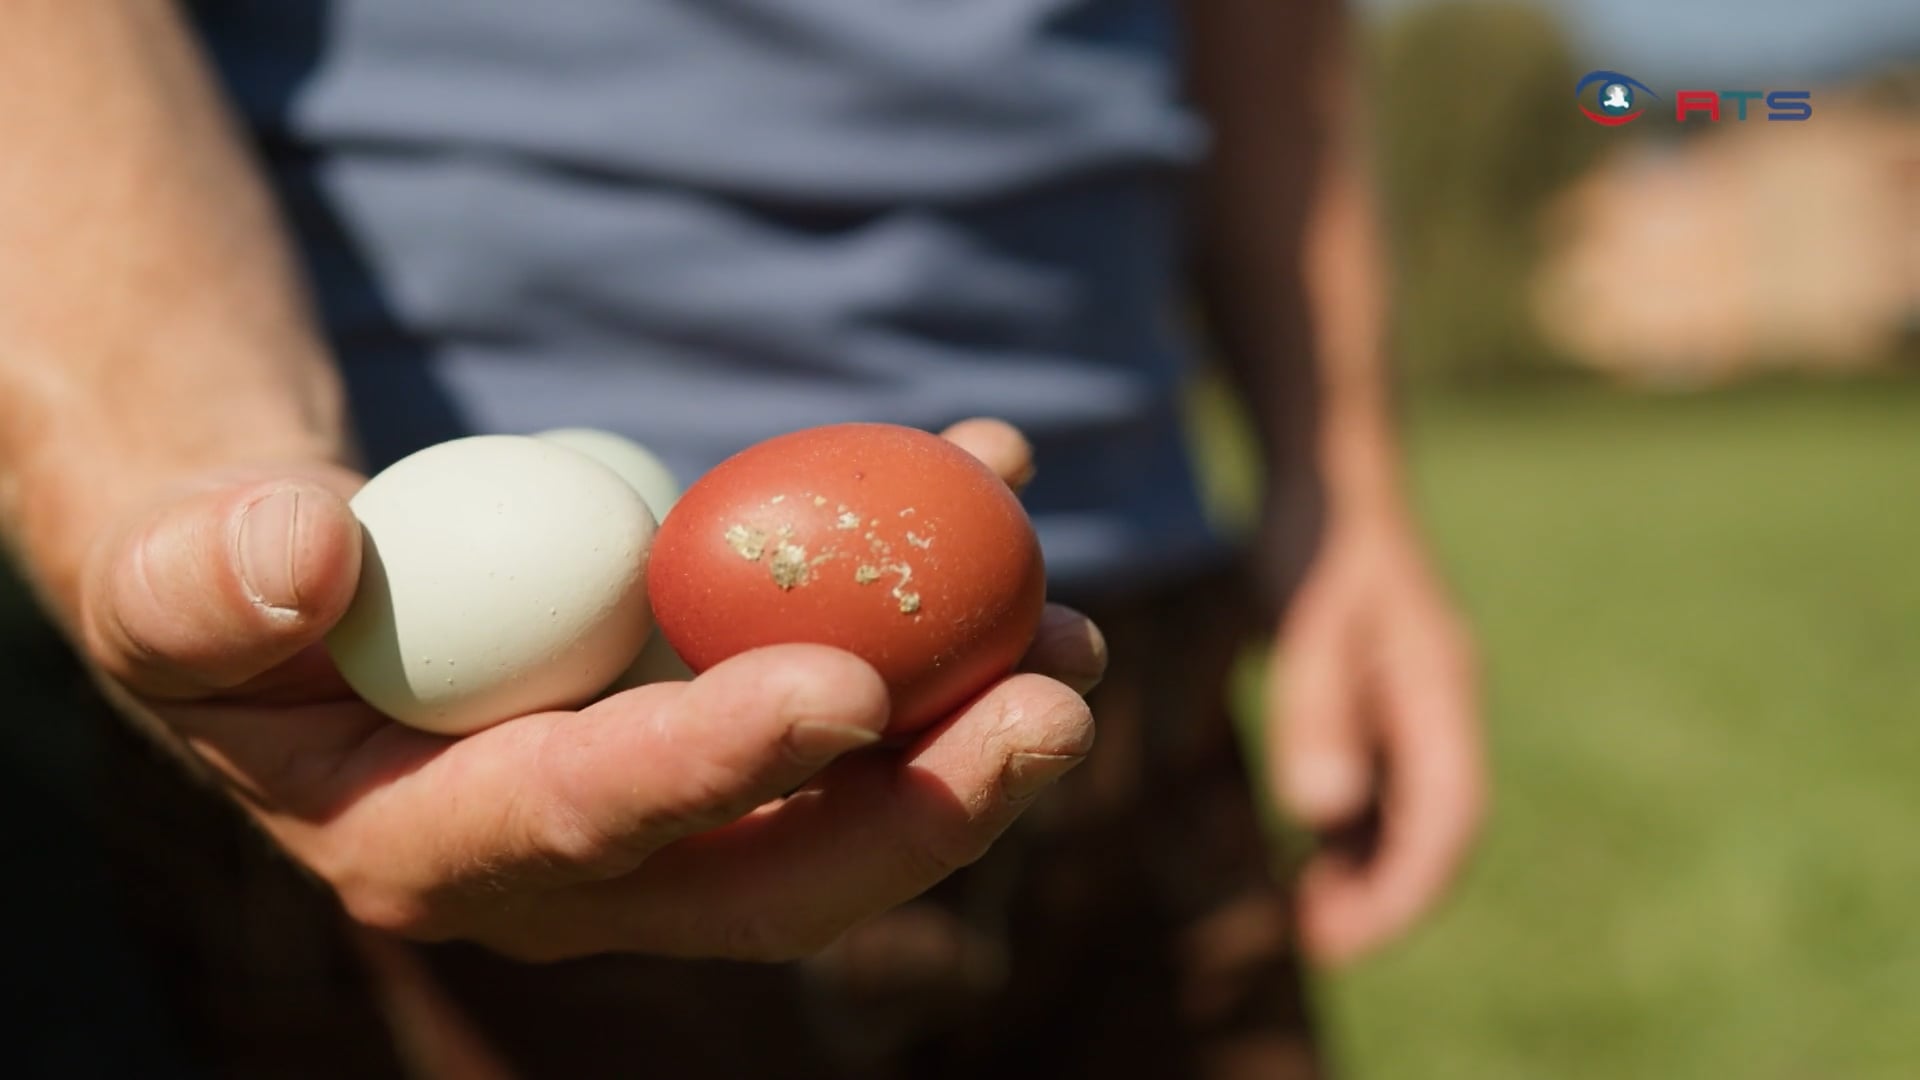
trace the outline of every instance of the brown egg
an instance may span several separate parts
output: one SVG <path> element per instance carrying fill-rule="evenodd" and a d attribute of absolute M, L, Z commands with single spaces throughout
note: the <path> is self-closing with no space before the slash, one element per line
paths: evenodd
<path fill-rule="evenodd" d="M 987 466 L 945 439 L 911 428 L 878 424 L 844 424 L 806 430 L 765 441 L 725 461 L 687 490 L 658 533 L 649 561 L 648 589 L 658 625 L 671 646 L 697 673 L 748 649 L 782 643 L 820 643 L 848 650 L 871 663 L 888 683 L 893 703 L 892 731 L 908 731 L 938 720 L 1012 670 L 1034 637 L 1044 601 L 1044 567 L 1037 538 L 1017 498 Z"/>

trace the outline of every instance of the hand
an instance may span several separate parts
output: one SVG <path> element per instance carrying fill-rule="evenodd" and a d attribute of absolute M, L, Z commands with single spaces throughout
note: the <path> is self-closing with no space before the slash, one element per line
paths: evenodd
<path fill-rule="evenodd" d="M 84 569 L 71 622 L 120 701 L 195 763 L 204 765 L 290 854 L 333 887 L 358 922 L 418 939 L 468 938 L 529 960 L 616 951 L 771 960 L 817 950 L 854 922 L 912 897 L 979 855 L 1039 793 L 1087 754 L 1094 732 L 1077 690 L 1038 673 L 1014 675 L 901 751 L 873 747 L 888 719 L 887 691 L 876 672 L 853 655 L 820 646 L 781 646 L 741 655 L 689 682 L 645 685 L 579 710 L 524 716 L 457 741 L 393 724 L 350 692 L 318 643 L 348 604 L 358 575 L 360 531 L 345 502 L 361 478 L 325 466 L 207 475 L 103 538 Z M 1104 644 L 1083 617 L 1051 608 L 1029 663 L 1088 688 L 1105 664 Z M 1006 425 L 975 420 L 949 434 L 1010 478 L 1029 470 L 1027 444 Z"/>
<path fill-rule="evenodd" d="M 1406 526 L 1380 524 L 1330 533 L 1283 625 L 1277 646 L 1268 740 L 1276 789 L 1287 811 L 1323 838 L 1300 878 L 1298 916 L 1302 947 L 1323 962 L 1345 962 L 1398 936 L 1437 902 L 1462 862 L 1480 825 L 1486 794 L 1471 642 Z"/>

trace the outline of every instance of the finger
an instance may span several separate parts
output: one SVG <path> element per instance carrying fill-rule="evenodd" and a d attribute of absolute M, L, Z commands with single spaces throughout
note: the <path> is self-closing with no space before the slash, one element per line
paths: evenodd
<path fill-rule="evenodd" d="M 1277 793 L 1286 811 L 1309 828 L 1326 829 L 1354 820 L 1366 810 L 1373 784 L 1369 739 L 1363 709 L 1361 674 L 1344 639 L 1330 632 L 1285 635 L 1277 657 L 1278 678 L 1272 690 L 1278 738 L 1270 741 L 1267 752 Z"/>
<path fill-rule="evenodd" d="M 1017 492 L 1031 481 L 1035 471 L 1032 447 L 1023 435 L 1011 425 L 999 420 L 984 418 L 963 420 L 942 432 L 944 437 L 965 449 L 990 467 Z"/>
<path fill-rule="evenodd" d="M 452 743 L 431 765 L 355 805 L 349 828 L 384 847 L 392 865 L 423 867 L 422 887 L 460 879 L 479 866 L 523 884 L 569 883 L 623 874 L 660 847 L 679 837 L 726 823 L 800 786 L 837 756 L 875 744 L 890 712 L 885 684 L 870 666 L 850 654 L 823 646 L 789 645 L 750 651 L 717 665 L 690 683 L 657 684 L 615 695 L 579 712 L 527 716 Z M 407 835 L 395 823 L 432 823 L 432 828 Z"/>
<path fill-rule="evenodd" d="M 1101 680 L 1108 664 L 1108 650 L 1104 636 L 1096 625 L 1081 613 L 1061 605 L 1049 604 L 1044 610 L 1034 640 L 1020 666 L 1020 670 L 1045 675 L 1069 686 L 1082 695 L 1088 694 Z"/>
<path fill-rule="evenodd" d="M 1379 844 L 1373 858 L 1363 866 L 1323 859 L 1303 879 L 1300 908 L 1303 943 L 1310 954 L 1328 963 L 1343 963 L 1399 936 L 1440 899 L 1465 860 L 1483 813 L 1485 786 L 1473 725 L 1474 705 L 1471 689 L 1458 681 L 1435 679 L 1418 680 L 1418 694 L 1404 690 L 1386 700 L 1382 720 L 1388 776 Z"/>
<path fill-rule="evenodd" d="M 360 564 L 361 531 L 337 486 L 320 477 L 294 477 L 200 489 L 160 508 L 106 548 L 90 565 L 83 585 L 82 626 L 94 661 L 134 690 L 155 697 L 195 697 L 236 687 L 284 662 L 320 639 L 351 602 Z"/>
<path fill-rule="evenodd" d="M 596 924 L 618 934 L 617 947 L 664 953 L 781 960 L 818 950 L 853 923 L 917 895 L 981 854 L 1043 790 L 1083 759 L 1092 747 L 1093 725 L 1087 706 L 1070 688 L 1039 676 L 1021 674 L 1007 680 L 918 742 L 904 760 L 881 754 L 843 760 L 802 792 L 733 826 L 665 848 L 631 877 L 593 890 L 576 891 L 555 910 L 557 937 L 567 952 L 609 947 L 592 932 Z"/>

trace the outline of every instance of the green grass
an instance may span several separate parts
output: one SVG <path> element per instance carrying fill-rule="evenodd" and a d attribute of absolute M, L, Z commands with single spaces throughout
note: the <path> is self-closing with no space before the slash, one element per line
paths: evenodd
<path fill-rule="evenodd" d="M 1497 806 L 1480 856 L 1449 905 L 1402 946 L 1324 984 L 1333 1049 L 1357 1080 L 1475 1080 L 1907 1078 L 1920 1072 L 1920 667 L 1920 383 L 1764 387 L 1700 396 L 1653 398 L 1569 388 L 1416 402 L 1410 436 L 1420 498 L 1442 557 L 1479 628 L 1488 663 Z M 1216 423 L 1209 449 L 1246 468 Z M 1224 503 L 1245 487 L 1226 475 L 1212 491 Z"/>
<path fill-rule="evenodd" d="M 1912 1077 L 1920 1067 L 1920 635 L 1920 384 L 1767 386 L 1700 396 L 1649 398 L 1589 389 L 1421 401 L 1409 433 L 1419 497 L 1443 561 L 1480 631 L 1487 662 L 1497 805 L 1481 853 L 1449 905 L 1403 946 L 1326 982 L 1324 998 L 1335 1051 L 1356 1078 L 1747 1078 Z"/>

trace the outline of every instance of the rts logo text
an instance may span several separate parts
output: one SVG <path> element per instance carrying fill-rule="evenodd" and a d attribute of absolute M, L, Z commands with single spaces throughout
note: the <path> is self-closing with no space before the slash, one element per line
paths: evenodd
<path fill-rule="evenodd" d="M 1811 90 L 1681 90 L 1674 92 L 1674 113 L 1677 123 L 1703 117 L 1710 122 L 1720 122 L 1725 117 L 1738 121 L 1759 118 L 1775 122 L 1800 122 L 1812 117 Z M 1661 96 L 1636 79 L 1618 72 L 1597 69 L 1584 75 L 1575 86 L 1575 99 L 1580 111 L 1594 123 L 1611 127 L 1623 126 L 1639 118 L 1646 110 L 1646 101 L 1660 102 Z"/>

